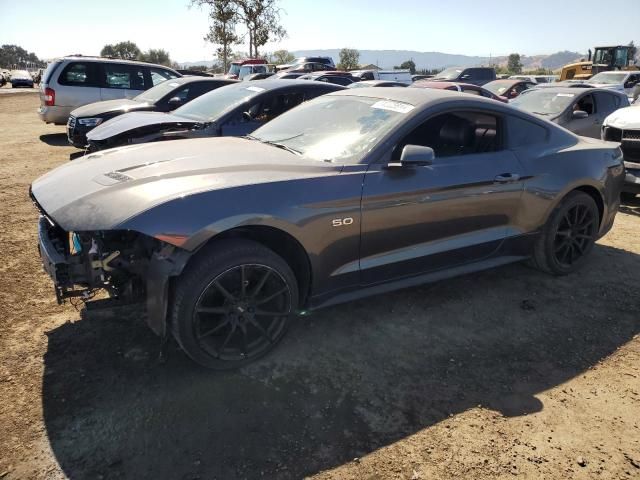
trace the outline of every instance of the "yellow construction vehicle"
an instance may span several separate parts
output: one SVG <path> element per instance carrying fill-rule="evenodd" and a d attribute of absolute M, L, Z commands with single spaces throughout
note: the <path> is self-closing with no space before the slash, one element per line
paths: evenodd
<path fill-rule="evenodd" d="M 589 57 L 588 61 L 581 61 L 566 65 L 562 69 L 560 77 L 560 81 L 576 79 L 577 80 L 586 80 L 597 73 L 614 70 L 640 70 L 635 64 L 635 60 L 634 56 L 635 50 L 633 46 L 610 46 L 596 47 L 594 52 L 592 62 L 592 53 L 589 49 Z"/>

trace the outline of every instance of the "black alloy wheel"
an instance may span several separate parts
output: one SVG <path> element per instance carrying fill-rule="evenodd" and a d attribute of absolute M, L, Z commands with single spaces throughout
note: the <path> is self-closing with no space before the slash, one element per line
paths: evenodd
<path fill-rule="evenodd" d="M 298 307 L 298 292 L 297 279 L 286 261 L 267 247 L 254 241 L 239 238 L 216 241 L 204 248 L 193 257 L 181 275 L 176 279 L 171 308 L 171 327 L 173 335 L 184 351 L 196 362 L 208 368 L 221 370 L 238 368 L 266 354 L 282 339 L 289 327 L 290 319 Z"/>
<path fill-rule="evenodd" d="M 557 262 L 564 267 L 569 268 L 577 261 L 583 257 L 595 240 L 597 219 L 594 215 L 592 210 L 587 205 L 579 203 L 571 208 L 564 214 L 556 231 L 554 246 L 555 257 Z"/>
<path fill-rule="evenodd" d="M 268 351 L 284 330 L 291 310 L 291 291 L 285 280 L 277 271 L 266 265 L 252 264 L 242 264 L 220 274 L 205 288 L 197 302 L 194 312 L 193 323 L 197 340 L 201 348 L 218 360 L 234 362 L 256 358 Z"/>
<path fill-rule="evenodd" d="M 567 195 L 552 213 L 537 239 L 531 261 L 534 267 L 555 275 L 566 275 L 576 270 L 586 259 L 592 250 L 597 239 L 600 223 L 600 213 L 594 199 L 588 194 L 581 191 L 573 191 Z"/>

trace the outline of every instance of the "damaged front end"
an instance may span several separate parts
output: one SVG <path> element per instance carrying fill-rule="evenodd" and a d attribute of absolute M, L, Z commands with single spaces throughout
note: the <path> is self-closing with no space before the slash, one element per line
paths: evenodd
<path fill-rule="evenodd" d="M 146 301 L 147 313 L 147 322 L 154 332 L 162 337 L 166 335 L 166 321 L 170 278 L 180 274 L 188 258 L 188 253 L 162 241 L 136 232 L 128 231 L 67 232 L 43 214 L 38 222 L 39 249 L 44 269 L 53 280 L 56 297 L 59 305 L 74 297 L 88 303 L 101 289 L 109 294 L 108 305 L 136 303 Z"/>
<path fill-rule="evenodd" d="M 103 232 L 66 232 L 44 215 L 39 218 L 39 246 L 44 268 L 54 281 L 58 303 L 63 303 L 65 299 L 77 297 L 86 300 L 91 298 L 95 290 L 105 289 L 111 297 L 124 298 L 134 300 L 142 290 L 140 283 L 146 274 L 151 256 L 158 247 L 158 241 L 132 232 L 123 231 Z"/>

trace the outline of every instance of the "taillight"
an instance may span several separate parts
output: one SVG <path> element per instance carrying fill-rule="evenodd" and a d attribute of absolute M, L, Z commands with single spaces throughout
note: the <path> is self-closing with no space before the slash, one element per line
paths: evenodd
<path fill-rule="evenodd" d="M 53 89 L 49 88 L 45 88 L 44 97 L 46 107 L 47 106 L 54 106 L 55 104 L 55 92 Z"/>

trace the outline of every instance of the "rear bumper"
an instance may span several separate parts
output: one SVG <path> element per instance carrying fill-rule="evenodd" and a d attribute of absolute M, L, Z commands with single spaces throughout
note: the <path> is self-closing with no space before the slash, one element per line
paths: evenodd
<path fill-rule="evenodd" d="M 41 105 L 37 111 L 39 118 L 46 123 L 52 123 L 58 125 L 66 125 L 70 113 L 75 107 L 51 106 L 45 106 Z"/>
<path fill-rule="evenodd" d="M 33 88 L 34 84 L 33 81 L 23 80 L 17 80 L 15 81 L 11 80 L 12 88 L 21 87 L 28 87 Z"/>

